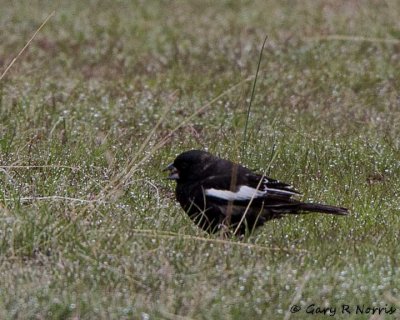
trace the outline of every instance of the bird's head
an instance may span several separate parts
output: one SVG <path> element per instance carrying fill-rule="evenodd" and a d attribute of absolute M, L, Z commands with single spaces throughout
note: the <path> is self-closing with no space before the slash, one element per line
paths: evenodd
<path fill-rule="evenodd" d="M 194 180 L 203 173 L 205 168 L 205 164 L 214 158 L 210 153 L 204 151 L 198 150 L 192 150 L 182 153 L 177 156 L 175 160 L 164 169 L 164 171 L 169 171 L 170 174 L 167 179 L 176 180 L 179 182 L 184 182 Z"/>

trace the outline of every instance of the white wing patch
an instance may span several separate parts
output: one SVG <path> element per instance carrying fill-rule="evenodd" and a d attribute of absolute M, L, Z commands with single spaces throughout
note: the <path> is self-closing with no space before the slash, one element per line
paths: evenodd
<path fill-rule="evenodd" d="M 263 191 L 253 188 L 246 186 L 241 186 L 238 191 L 235 192 L 227 190 L 221 190 L 212 188 L 208 189 L 205 190 L 205 195 L 214 197 L 222 199 L 229 201 L 242 200 L 249 200 L 253 198 L 257 198 L 265 196 L 267 193 L 267 191 Z"/>

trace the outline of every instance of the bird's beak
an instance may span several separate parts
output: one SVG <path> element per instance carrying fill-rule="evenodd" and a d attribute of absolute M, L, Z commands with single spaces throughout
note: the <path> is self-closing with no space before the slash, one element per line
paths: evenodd
<path fill-rule="evenodd" d="M 179 173 L 175 166 L 174 167 L 173 163 L 172 163 L 168 165 L 163 171 L 168 171 L 170 172 L 170 176 L 169 174 L 168 179 L 173 180 L 178 180 L 179 178 Z"/>

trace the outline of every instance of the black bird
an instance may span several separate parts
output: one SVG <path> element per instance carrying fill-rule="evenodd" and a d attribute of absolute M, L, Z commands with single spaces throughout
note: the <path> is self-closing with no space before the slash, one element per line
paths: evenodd
<path fill-rule="evenodd" d="M 191 150 L 181 154 L 165 169 L 170 171 L 169 179 L 176 180 L 176 198 L 182 207 L 193 221 L 201 228 L 211 233 L 219 231 L 222 227 L 235 234 L 242 235 L 262 225 L 269 220 L 279 218 L 286 214 L 299 214 L 309 212 L 317 212 L 338 215 L 345 215 L 349 212 L 346 208 L 326 205 L 322 204 L 304 203 L 292 197 L 301 194 L 290 185 L 253 172 L 243 166 L 217 157 L 207 152 L 198 150 Z"/>

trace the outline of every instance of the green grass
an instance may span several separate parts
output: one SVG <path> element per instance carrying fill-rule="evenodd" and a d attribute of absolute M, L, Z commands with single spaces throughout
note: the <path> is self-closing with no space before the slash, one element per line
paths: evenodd
<path fill-rule="evenodd" d="M 306 313 L 307 305 L 338 307 L 336 319 L 370 319 L 371 314 L 340 314 L 341 305 L 398 308 L 393 319 L 400 315 L 400 215 L 400 106 L 399 102 L 400 74 L 400 31 L 398 2 L 271 1 L 71 1 L 58 3 L 36 0 L 27 5 L 17 1 L 0 1 L 0 74 L 5 69 L 52 9 L 56 12 L 0 83 L 0 319 L 301 319 L 318 318 Z M 174 186 L 160 170 L 182 151 L 200 147 L 295 185 L 303 194 L 304 199 L 349 207 L 352 213 L 346 218 L 313 214 L 272 221 L 245 240 L 221 240 L 196 228 L 174 201 Z M 242 144 L 250 96 L 261 44 L 267 33 L 268 39 L 263 56 L 248 125 L 245 153 Z M 294 315 L 289 310 L 294 303 L 303 309 Z"/>

